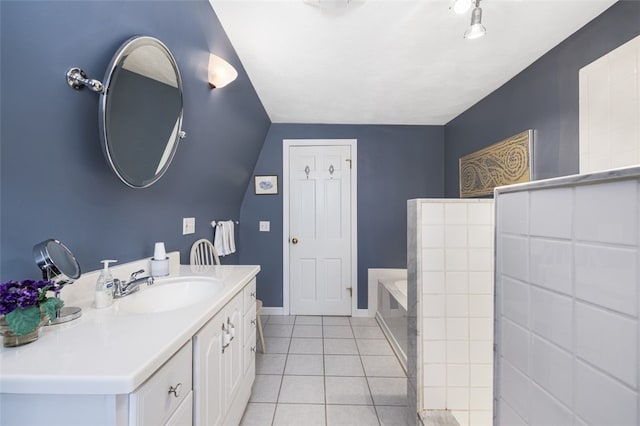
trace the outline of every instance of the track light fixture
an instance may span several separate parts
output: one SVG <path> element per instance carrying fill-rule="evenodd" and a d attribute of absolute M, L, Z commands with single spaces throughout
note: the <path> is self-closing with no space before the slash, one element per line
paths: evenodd
<path fill-rule="evenodd" d="M 464 38 L 469 39 L 476 39 L 481 37 L 486 34 L 486 28 L 481 24 L 482 16 L 482 10 L 480 7 L 480 0 L 475 0 L 475 6 L 472 12 L 471 19 L 471 24 L 469 30 L 468 28 L 464 35 Z"/>

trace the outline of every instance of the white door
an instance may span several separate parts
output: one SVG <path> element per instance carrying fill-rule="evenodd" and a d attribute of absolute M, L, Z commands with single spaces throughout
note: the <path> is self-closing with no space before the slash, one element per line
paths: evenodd
<path fill-rule="evenodd" d="M 351 146 L 289 146 L 289 267 L 290 313 L 310 315 L 350 315 L 352 304 L 352 274 L 351 183 Z"/>

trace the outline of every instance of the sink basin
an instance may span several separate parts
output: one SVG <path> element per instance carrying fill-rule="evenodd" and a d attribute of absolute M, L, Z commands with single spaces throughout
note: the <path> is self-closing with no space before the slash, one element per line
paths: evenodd
<path fill-rule="evenodd" d="M 184 278 L 143 288 L 137 292 L 121 299 L 118 304 L 119 310 L 134 313 L 154 313 L 175 310 L 190 306 L 204 301 L 221 292 L 223 286 L 220 282 L 207 278 Z"/>

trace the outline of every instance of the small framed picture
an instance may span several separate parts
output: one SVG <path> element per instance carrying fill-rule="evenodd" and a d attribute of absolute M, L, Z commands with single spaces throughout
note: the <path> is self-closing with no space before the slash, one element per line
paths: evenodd
<path fill-rule="evenodd" d="M 278 175 L 256 175 L 254 178 L 254 190 L 256 195 L 273 195 L 278 194 Z"/>

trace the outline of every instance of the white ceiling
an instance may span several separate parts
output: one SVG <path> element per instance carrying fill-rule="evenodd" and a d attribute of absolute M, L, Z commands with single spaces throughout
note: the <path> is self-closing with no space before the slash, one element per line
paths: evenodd
<path fill-rule="evenodd" d="M 277 123 L 395 124 L 443 125 L 495 90 L 545 53 L 609 7 L 616 0 L 482 0 L 483 23 L 487 29 L 486 36 L 476 40 L 464 40 L 463 35 L 470 22 L 470 11 L 463 15 L 456 15 L 449 9 L 450 0 L 401 1 L 397 0 L 286 0 L 210 0 L 272 122 Z"/>

